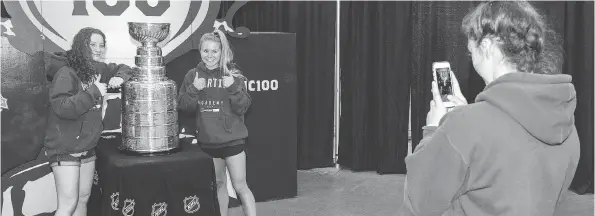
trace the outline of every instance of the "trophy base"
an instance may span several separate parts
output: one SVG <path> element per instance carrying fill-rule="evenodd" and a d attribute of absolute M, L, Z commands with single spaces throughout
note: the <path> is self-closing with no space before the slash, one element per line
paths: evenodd
<path fill-rule="evenodd" d="M 168 150 L 155 152 L 146 152 L 134 151 L 126 149 L 119 148 L 119 151 L 124 154 L 130 156 L 159 156 L 170 155 L 181 151 L 181 146 L 174 148 Z"/>

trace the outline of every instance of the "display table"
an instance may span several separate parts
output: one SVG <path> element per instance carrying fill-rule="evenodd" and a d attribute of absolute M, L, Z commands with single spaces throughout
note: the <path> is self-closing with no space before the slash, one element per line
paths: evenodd
<path fill-rule="evenodd" d="M 97 149 L 97 161 L 96 166 L 97 174 L 94 180 L 94 186 L 89 203 L 89 215 L 101 215 L 105 216 L 118 215 L 152 215 L 156 216 L 175 215 L 199 215 L 204 216 L 219 215 L 216 206 L 216 193 L 214 185 L 214 172 L 212 159 L 202 152 L 198 146 L 190 143 L 186 140 L 180 140 L 181 151 L 173 154 L 157 156 L 129 156 L 119 152 L 117 148 L 122 139 L 118 133 L 114 138 L 100 140 Z"/>

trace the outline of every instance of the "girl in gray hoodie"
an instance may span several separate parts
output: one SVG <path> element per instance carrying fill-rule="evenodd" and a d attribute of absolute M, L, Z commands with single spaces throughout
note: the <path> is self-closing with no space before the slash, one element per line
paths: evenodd
<path fill-rule="evenodd" d="M 248 130 L 244 122 L 244 115 L 251 104 L 251 98 L 247 91 L 245 84 L 246 78 L 233 63 L 233 54 L 225 34 L 218 29 L 211 33 L 206 33 L 201 38 L 199 47 L 201 56 L 201 61 L 195 68 L 188 71 L 180 88 L 178 98 L 178 109 L 196 114 L 197 138 L 202 150 L 213 158 L 216 175 L 217 192 L 220 211 L 222 216 L 227 216 L 229 197 L 227 191 L 227 178 L 226 169 L 228 169 L 233 186 L 241 200 L 244 211 L 247 216 L 254 216 L 256 213 L 254 197 L 246 182 L 246 156 L 244 150 L 245 140 L 248 136 Z"/>

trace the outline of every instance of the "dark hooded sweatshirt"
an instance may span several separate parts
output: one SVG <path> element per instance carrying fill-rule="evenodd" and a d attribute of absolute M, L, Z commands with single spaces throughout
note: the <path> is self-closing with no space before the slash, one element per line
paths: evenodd
<path fill-rule="evenodd" d="M 56 55 L 47 53 L 46 58 L 46 74 L 52 81 L 49 91 L 49 100 L 50 104 L 44 145 L 45 144 L 47 155 L 62 154 L 71 154 L 90 150 L 96 147 L 99 138 L 103 129 L 101 111 L 102 100 L 100 91 L 95 85 L 91 84 L 88 88 L 84 89 L 76 71 L 66 65 L 66 58 L 60 54 Z M 120 77 L 127 81 L 132 75 L 132 69 L 126 65 L 109 63 L 96 62 L 97 72 L 102 74 L 102 78 L 100 82 L 106 83 L 113 77 Z"/>
<path fill-rule="evenodd" d="M 217 148 L 238 145 L 244 143 L 244 139 L 248 137 L 248 130 L 244 123 L 244 115 L 251 104 L 251 98 L 247 91 L 245 84 L 246 79 L 243 75 L 234 76 L 234 83 L 226 89 L 223 85 L 223 75 L 219 68 L 212 70 L 208 69 L 203 62 L 200 62 L 197 67 L 188 71 L 180 88 L 178 98 L 178 108 L 183 111 L 196 113 L 197 138 L 201 146 L 207 148 Z M 206 83 L 206 87 L 199 91 L 193 84 L 195 78 L 198 73 L 198 78 L 204 78 Z"/>
<path fill-rule="evenodd" d="M 451 111 L 442 119 L 439 127 L 424 127 L 424 137 L 413 153 L 406 158 L 407 174 L 406 178 L 404 202 L 399 215 L 432 216 L 551 216 L 561 200 L 561 196 L 568 188 L 574 176 L 579 159 L 579 141 L 574 123 L 574 113 L 576 105 L 576 93 L 569 75 L 546 75 L 522 73 L 510 73 L 500 77 L 486 86 L 484 90 L 477 97 L 475 103 Z"/>

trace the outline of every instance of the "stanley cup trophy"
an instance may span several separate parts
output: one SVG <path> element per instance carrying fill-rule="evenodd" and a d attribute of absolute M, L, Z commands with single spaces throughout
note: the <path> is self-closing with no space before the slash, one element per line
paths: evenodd
<path fill-rule="evenodd" d="M 163 154 L 179 150 L 177 99 L 177 90 L 175 82 L 168 79 L 165 75 L 166 70 L 163 64 L 162 49 L 156 45 L 169 35 L 170 23 L 143 23 L 129 22 L 129 33 L 134 40 L 141 42 L 142 46 L 138 47 L 135 59 L 136 68 L 133 77 L 123 85 L 122 92 L 123 103 L 122 108 L 122 142 L 119 148 L 123 152 L 142 155 Z"/>

